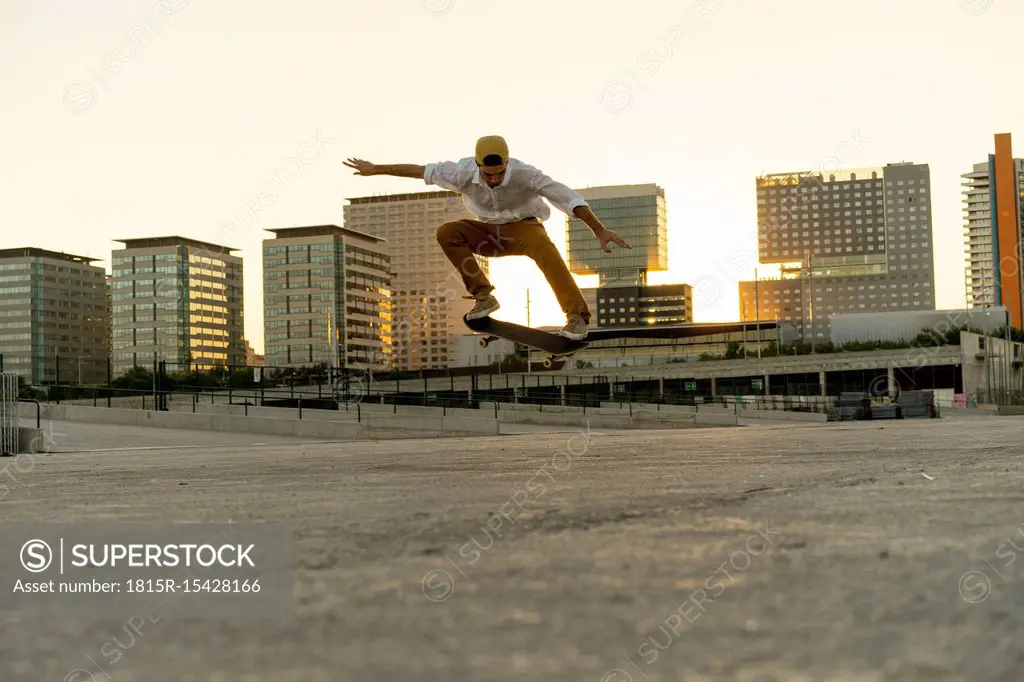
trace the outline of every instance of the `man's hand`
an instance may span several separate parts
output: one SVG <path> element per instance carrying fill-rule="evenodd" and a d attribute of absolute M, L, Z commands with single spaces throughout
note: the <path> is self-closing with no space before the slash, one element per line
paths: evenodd
<path fill-rule="evenodd" d="M 356 170 L 356 175 L 366 176 L 381 175 L 386 175 L 418 179 L 424 179 L 425 167 L 421 165 L 409 164 L 374 164 L 361 159 L 350 158 L 343 164 Z"/>
<path fill-rule="evenodd" d="M 607 253 L 612 253 L 612 251 L 607 244 L 614 243 L 623 248 L 631 249 L 631 246 L 615 232 L 605 228 L 596 235 L 598 237 L 602 250 Z"/>
<path fill-rule="evenodd" d="M 343 163 L 345 165 L 356 170 L 355 175 L 370 176 L 380 174 L 380 171 L 375 164 L 369 162 L 361 159 L 350 158 Z"/>
<path fill-rule="evenodd" d="M 606 228 L 588 205 L 581 205 L 574 208 L 572 214 L 584 222 L 592 231 L 599 240 L 602 250 L 607 253 L 613 253 L 607 244 L 614 243 L 623 248 L 630 249 L 632 247 L 615 232 Z"/>

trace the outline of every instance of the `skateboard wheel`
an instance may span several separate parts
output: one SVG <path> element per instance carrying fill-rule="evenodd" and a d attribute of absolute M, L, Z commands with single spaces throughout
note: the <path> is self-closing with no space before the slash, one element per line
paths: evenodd
<path fill-rule="evenodd" d="M 489 340 L 486 338 L 483 338 L 479 339 L 478 344 L 481 348 L 486 348 L 489 344 Z"/>
<path fill-rule="evenodd" d="M 553 366 L 553 362 L 554 362 L 552 358 L 545 358 L 543 361 L 543 365 L 544 367 L 549 369 Z"/>

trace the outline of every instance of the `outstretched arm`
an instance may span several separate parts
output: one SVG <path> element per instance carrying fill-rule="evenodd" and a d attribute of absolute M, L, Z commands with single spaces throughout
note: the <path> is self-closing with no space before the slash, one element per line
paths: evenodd
<path fill-rule="evenodd" d="M 623 248 L 631 249 L 631 246 L 615 232 L 607 229 L 588 205 L 577 206 L 573 211 L 573 215 L 583 221 L 592 231 L 599 240 L 602 250 L 611 254 L 611 250 L 608 246 L 609 243 L 614 243 Z"/>
<path fill-rule="evenodd" d="M 373 175 L 386 175 L 419 179 L 424 178 L 425 166 L 421 165 L 405 164 L 377 165 L 361 159 L 353 159 L 351 158 L 344 162 L 345 165 L 356 170 L 356 175 L 370 176 Z"/>
<path fill-rule="evenodd" d="M 598 239 L 603 251 L 611 253 L 608 243 L 614 243 L 623 248 L 631 249 L 631 246 L 616 233 L 606 228 L 586 202 L 579 194 L 565 185 L 555 181 L 545 174 L 539 172 L 535 179 L 535 188 L 538 193 L 567 215 L 571 215 L 581 220 L 588 226 Z"/>

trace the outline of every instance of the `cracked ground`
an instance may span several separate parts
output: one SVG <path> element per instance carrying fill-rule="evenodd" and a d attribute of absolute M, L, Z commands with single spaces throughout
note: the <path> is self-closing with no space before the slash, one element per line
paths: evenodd
<path fill-rule="evenodd" d="M 1024 548 L 1023 419 L 994 417 L 669 431 L 535 433 L 504 437 L 358 443 L 244 442 L 227 438 L 202 448 L 202 435 L 146 450 L 146 429 L 135 429 L 128 440 L 103 427 L 112 444 L 22 460 L 0 501 L 1 523 L 139 521 L 284 524 L 293 531 L 294 582 L 290 609 L 259 618 L 226 612 L 218 618 L 159 618 L 132 629 L 124 615 L 64 613 L 55 601 L 42 613 L 6 614 L 0 644 L 0 680 L 16 682 L 262 682 L 562 680 L 599 682 L 690 681 L 778 682 L 987 681 L 1020 679 L 1024 604 L 1018 547 Z"/>

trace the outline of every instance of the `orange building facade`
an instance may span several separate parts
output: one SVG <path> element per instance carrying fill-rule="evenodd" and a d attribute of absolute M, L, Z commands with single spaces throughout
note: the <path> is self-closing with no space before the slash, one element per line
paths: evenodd
<path fill-rule="evenodd" d="M 1021 212 L 1020 201 L 1021 189 L 1013 157 L 1011 135 L 1007 133 L 995 135 L 995 153 L 989 157 L 992 201 L 993 245 L 994 262 L 998 263 L 996 282 L 996 301 L 1007 308 L 1012 326 L 1018 329 L 1024 329 L 1024 317 L 1022 313 L 1022 290 L 1024 286 L 1021 264 Z"/>

